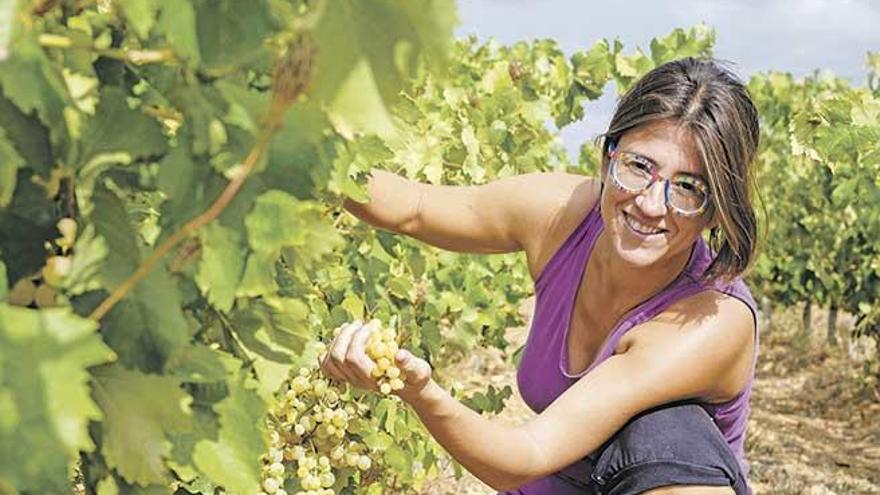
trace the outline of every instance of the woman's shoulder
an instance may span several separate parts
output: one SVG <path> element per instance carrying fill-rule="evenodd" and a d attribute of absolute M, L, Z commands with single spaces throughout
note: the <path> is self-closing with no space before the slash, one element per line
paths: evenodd
<path fill-rule="evenodd" d="M 628 333 L 621 342 L 624 346 L 631 346 L 645 340 L 661 339 L 671 342 L 679 340 L 681 345 L 687 346 L 686 342 L 701 342 L 705 344 L 691 347 L 726 362 L 726 371 L 710 397 L 705 397 L 710 403 L 723 403 L 738 395 L 746 386 L 752 375 L 757 344 L 756 325 L 752 309 L 746 301 L 736 295 L 725 291 L 709 287 L 675 301 L 648 322 Z"/>
<path fill-rule="evenodd" d="M 590 176 L 560 172 L 535 173 L 529 194 L 536 203 L 540 203 L 545 218 L 545 228 L 540 232 L 534 232 L 535 238 L 531 244 L 532 248 L 526 250 L 529 268 L 534 281 L 554 254 L 590 211 L 599 199 L 601 188 L 600 179 Z"/>

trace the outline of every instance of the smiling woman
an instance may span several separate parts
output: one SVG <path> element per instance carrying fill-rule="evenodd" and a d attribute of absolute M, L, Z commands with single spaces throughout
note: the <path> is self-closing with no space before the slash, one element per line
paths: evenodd
<path fill-rule="evenodd" d="M 743 447 L 758 343 L 754 300 L 739 277 L 754 255 L 755 218 L 749 199 L 748 169 L 758 142 L 756 111 L 742 83 L 712 60 L 685 59 L 664 64 L 646 75 L 622 99 L 602 143 L 604 160 L 600 179 L 568 174 L 526 174 L 475 187 L 432 186 L 376 171 L 369 184 L 370 203 L 346 202 L 347 209 L 373 224 L 449 250 L 483 253 L 525 251 L 536 292 L 535 314 L 516 377 L 522 397 L 538 415 L 523 425 L 506 426 L 482 417 L 456 401 L 433 380 L 428 363 L 401 349 L 395 357 L 407 380 L 398 394 L 415 409 L 433 436 L 467 469 L 495 489 L 521 495 L 595 493 L 749 493 Z M 363 351 L 372 327 L 356 321 L 343 327 L 321 364 L 330 376 L 373 389 L 372 364 Z M 708 228 L 711 243 L 702 239 Z"/>

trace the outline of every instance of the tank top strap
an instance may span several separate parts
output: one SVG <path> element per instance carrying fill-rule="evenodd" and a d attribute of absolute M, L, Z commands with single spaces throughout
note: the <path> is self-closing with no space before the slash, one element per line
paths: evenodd
<path fill-rule="evenodd" d="M 551 257 L 535 281 L 536 291 L 541 291 L 546 286 L 553 283 L 560 275 L 569 272 L 566 268 L 572 260 L 577 264 L 589 256 L 592 246 L 602 229 L 602 223 L 598 200 L 594 205 L 577 226 L 568 236 L 563 243 Z"/>

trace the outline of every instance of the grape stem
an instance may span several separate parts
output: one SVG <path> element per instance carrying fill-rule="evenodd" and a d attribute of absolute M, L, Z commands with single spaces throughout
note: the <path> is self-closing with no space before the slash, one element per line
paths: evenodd
<path fill-rule="evenodd" d="M 96 47 L 90 43 L 79 43 L 68 37 L 62 35 L 48 34 L 41 34 L 38 38 L 38 43 L 42 46 L 47 48 L 78 49 L 88 50 L 100 56 L 127 62 L 137 65 L 141 65 L 153 63 L 176 64 L 179 63 L 171 49 L 155 50 L 125 49 L 117 48 L 100 48 Z"/>
<path fill-rule="evenodd" d="M 259 161 L 274 134 L 280 126 L 281 119 L 289 105 L 275 104 L 278 100 L 270 107 L 270 112 L 256 142 L 245 159 L 221 194 L 209 208 L 169 236 L 146 260 L 89 315 L 92 320 L 99 321 L 148 274 L 162 258 L 166 254 L 180 242 L 201 228 L 217 218 L 232 201 L 255 166 Z"/>

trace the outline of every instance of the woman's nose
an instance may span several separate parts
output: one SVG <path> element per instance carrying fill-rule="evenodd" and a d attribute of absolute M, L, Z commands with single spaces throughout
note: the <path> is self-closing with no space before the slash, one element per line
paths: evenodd
<path fill-rule="evenodd" d="M 667 209 L 665 201 L 665 182 L 661 181 L 657 181 L 648 188 L 640 193 L 636 198 L 636 203 L 643 213 L 649 216 L 663 216 L 667 213 Z"/>

